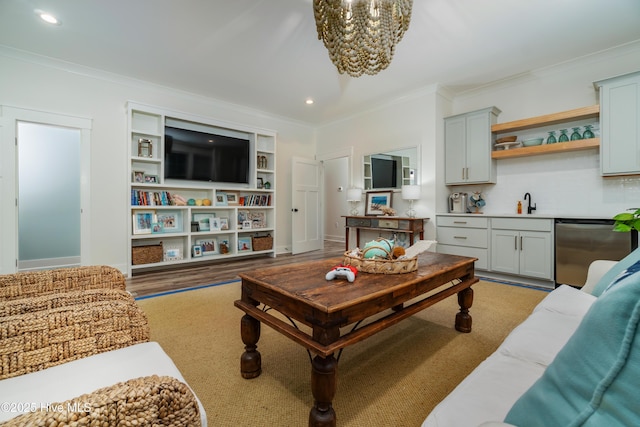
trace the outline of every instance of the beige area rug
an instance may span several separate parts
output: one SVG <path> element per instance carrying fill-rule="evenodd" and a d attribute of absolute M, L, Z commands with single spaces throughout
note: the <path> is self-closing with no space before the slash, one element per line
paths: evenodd
<path fill-rule="evenodd" d="M 509 332 L 529 315 L 534 306 L 547 294 L 543 291 L 491 282 L 482 281 L 474 286 L 474 302 L 470 312 L 473 318 L 473 331 L 468 334 L 458 333 L 453 326 L 458 307 L 456 297 L 451 297 L 344 351 L 338 365 L 338 388 L 333 404 L 339 426 L 419 426 L 435 405 L 445 397 L 467 374 L 496 349 Z M 239 369 L 243 345 L 240 336 L 240 319 L 244 313 L 232 305 L 240 295 L 240 282 L 233 283 L 141 300 L 139 304 L 149 317 L 152 340 L 157 341 L 172 358 L 205 407 L 210 426 L 306 426 L 313 401 L 310 383 L 310 360 L 305 349 L 264 325 L 258 347 L 262 357 L 262 376 L 251 380 L 242 379 Z"/>

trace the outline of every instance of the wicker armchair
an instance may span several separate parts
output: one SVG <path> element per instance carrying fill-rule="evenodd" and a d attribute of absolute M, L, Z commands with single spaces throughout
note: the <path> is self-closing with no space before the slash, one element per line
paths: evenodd
<path fill-rule="evenodd" d="M 35 411 L 18 416 L 1 425 L 8 427 L 24 427 L 29 426 L 54 427 L 70 425 L 79 427 L 88 426 L 127 426 L 131 425 L 150 426 L 201 426 L 199 411 L 193 394 L 188 386 L 174 378 L 168 377 L 151 376 L 129 380 L 61 403 L 51 403 L 49 407 L 55 410 L 37 407 Z"/>
<path fill-rule="evenodd" d="M 77 381 L 100 370 L 107 372 L 129 364 L 123 353 L 149 345 L 150 332 L 146 316 L 130 294 L 125 290 L 125 278 L 119 270 L 104 265 L 4 275 L 0 277 L 0 390 L 6 400 L 13 398 L 16 385 L 36 376 L 59 371 L 47 369 L 57 365 L 68 364 L 67 376 L 54 380 L 53 384 L 73 377 Z M 166 354 L 156 345 L 158 352 L 152 360 L 167 360 L 163 366 L 179 379 L 153 371 L 135 378 L 135 374 L 116 381 L 123 381 L 109 386 L 108 379 L 89 393 L 56 405 L 54 410 L 43 410 L 40 403 L 30 412 L 8 420 L 1 425 L 15 426 L 94 425 L 141 425 L 198 426 L 206 422 L 199 402 Z M 93 367 L 88 371 L 75 371 L 78 364 Z M 99 357 L 100 362 L 95 367 L 93 360 Z M 28 398 L 33 392 L 28 391 L 22 398 Z M 55 405 L 47 400 L 46 405 Z"/>
<path fill-rule="evenodd" d="M 126 288 L 124 275 L 118 269 L 108 266 L 85 266 L 74 268 L 68 268 L 10 274 L 0 276 L 0 302 L 9 300 L 77 290 L 102 289 L 119 289 L 124 291 Z"/>

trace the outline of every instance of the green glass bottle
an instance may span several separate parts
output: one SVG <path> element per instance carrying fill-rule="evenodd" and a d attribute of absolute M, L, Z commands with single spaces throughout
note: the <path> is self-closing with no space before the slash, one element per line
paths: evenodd
<path fill-rule="evenodd" d="M 547 140 L 546 144 L 552 144 L 557 142 L 556 136 L 555 135 L 555 131 L 550 131 Z"/>
<path fill-rule="evenodd" d="M 560 131 L 560 135 L 558 139 L 558 142 L 565 142 L 569 141 L 569 138 L 567 134 L 567 129 L 561 129 Z"/>
<path fill-rule="evenodd" d="M 591 125 L 585 125 L 585 131 L 583 134 L 583 139 L 588 139 L 595 138 L 595 136 L 592 130 L 590 130 L 594 127 Z"/>
<path fill-rule="evenodd" d="M 580 132 L 580 127 L 575 127 L 571 129 L 573 129 L 573 133 L 571 135 L 570 140 L 574 141 L 577 140 L 581 140 L 582 138 L 582 136 Z"/>

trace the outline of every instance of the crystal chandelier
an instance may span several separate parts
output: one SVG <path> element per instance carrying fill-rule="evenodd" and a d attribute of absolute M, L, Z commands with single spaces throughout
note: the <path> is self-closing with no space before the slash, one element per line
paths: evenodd
<path fill-rule="evenodd" d="M 328 51 L 331 60 L 337 68 L 340 74 L 347 73 L 353 77 L 360 77 L 363 73 L 374 75 L 388 67 L 392 59 L 397 43 L 399 43 L 409 26 L 412 7 L 412 0 L 314 0 L 313 4 L 318 36 L 323 42 Z"/>

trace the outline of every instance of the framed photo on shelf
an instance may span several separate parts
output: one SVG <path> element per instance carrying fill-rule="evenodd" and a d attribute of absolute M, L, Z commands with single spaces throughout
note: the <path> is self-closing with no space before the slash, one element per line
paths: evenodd
<path fill-rule="evenodd" d="M 145 173 L 144 178 L 144 182 L 147 183 L 159 183 L 159 179 L 157 175 L 146 175 Z"/>
<path fill-rule="evenodd" d="M 139 183 L 144 183 L 145 181 L 145 175 L 144 171 L 133 171 L 132 174 L 132 182 Z"/>
<path fill-rule="evenodd" d="M 251 229 L 252 227 L 252 222 L 249 220 L 244 220 L 242 224 L 242 228 L 243 230 L 247 229 Z"/>
<path fill-rule="evenodd" d="M 194 245 L 192 248 L 192 256 L 195 257 L 201 257 L 202 255 L 202 247 L 199 245 Z"/>
<path fill-rule="evenodd" d="M 257 187 L 258 189 L 262 189 L 264 187 L 264 183 L 263 178 L 259 177 L 257 179 Z"/>
<path fill-rule="evenodd" d="M 228 197 L 226 193 L 216 193 L 216 206 L 228 206 Z"/>
<path fill-rule="evenodd" d="M 220 230 L 229 230 L 229 219 L 225 217 L 221 217 L 223 218 L 220 218 Z"/>
<path fill-rule="evenodd" d="M 214 217 L 210 219 L 210 231 L 220 231 L 221 229 L 220 218 Z"/>
<path fill-rule="evenodd" d="M 218 248 L 217 239 L 197 239 L 196 242 L 196 246 L 200 246 L 202 251 L 202 255 L 206 256 L 207 255 L 211 255 L 219 253 Z"/>
<path fill-rule="evenodd" d="M 392 191 L 373 191 L 366 193 L 366 202 L 365 215 L 382 215 L 384 212 L 380 209 L 387 207 L 391 208 Z"/>
<path fill-rule="evenodd" d="M 215 214 L 209 213 L 193 213 L 193 221 L 198 223 L 199 227 L 198 231 L 212 231 L 211 224 L 215 217 Z"/>
<path fill-rule="evenodd" d="M 174 261 L 183 259 L 182 254 L 182 250 L 179 248 L 169 248 L 165 250 L 164 257 L 164 261 Z"/>
<path fill-rule="evenodd" d="M 153 223 L 152 224 L 152 234 L 156 234 L 163 233 L 163 227 L 162 223 L 155 222 Z"/>
<path fill-rule="evenodd" d="M 157 214 L 157 222 L 162 224 L 163 232 L 178 232 L 182 231 L 182 215 L 180 211 L 162 211 Z"/>
<path fill-rule="evenodd" d="M 240 197 L 238 192 L 227 192 L 226 194 L 227 200 L 227 204 L 230 206 L 237 206 L 239 203 L 239 197 Z"/>
<path fill-rule="evenodd" d="M 261 228 L 265 228 L 266 226 L 266 215 L 264 211 L 251 211 L 249 214 L 249 218 L 248 218 L 251 222 L 251 227 L 252 229 Z"/>
<path fill-rule="evenodd" d="M 251 237 L 238 237 L 238 252 L 252 251 L 252 244 Z"/>
<path fill-rule="evenodd" d="M 133 215 L 132 223 L 133 227 L 132 231 L 134 235 L 141 234 L 152 234 L 152 225 L 157 222 L 154 211 L 136 211 Z"/>

